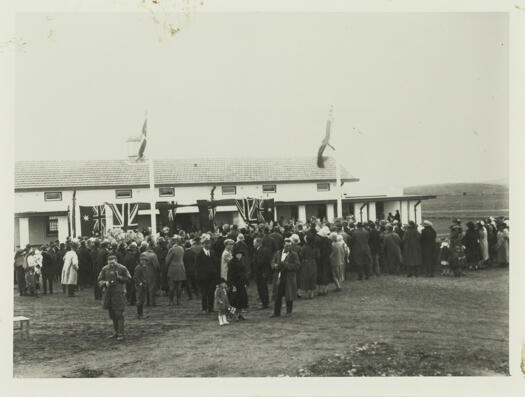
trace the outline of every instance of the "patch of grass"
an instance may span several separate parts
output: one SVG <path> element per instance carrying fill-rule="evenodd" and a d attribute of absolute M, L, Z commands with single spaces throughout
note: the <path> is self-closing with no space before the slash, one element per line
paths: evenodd
<path fill-rule="evenodd" d="M 490 371 L 496 374 L 509 375 L 508 368 L 508 362 L 502 362 L 498 363 L 492 360 L 480 360 L 480 352 L 464 352 L 460 354 L 452 354 L 444 352 L 430 351 L 426 347 L 413 348 L 409 350 L 402 350 L 384 342 L 372 342 L 353 346 L 350 350 L 324 357 L 305 367 L 298 370 L 297 375 L 301 377 L 311 376 L 324 377 L 371 376 L 454 376 L 479 375 Z"/>
<path fill-rule="evenodd" d="M 178 307 L 168 306 L 168 298 L 160 295 L 157 308 L 145 308 L 148 319 L 138 320 L 133 306 L 126 307 L 126 340 L 121 342 L 106 338 L 113 332 L 111 321 L 99 301 L 94 301 L 91 289 L 82 290 L 77 298 L 69 299 L 60 293 L 36 298 L 15 296 L 15 315 L 29 316 L 31 323 L 31 339 L 15 338 L 13 348 L 14 377 L 23 377 L 159 377 L 299 376 L 355 376 L 415 374 L 432 375 L 504 374 L 508 369 L 508 269 L 491 269 L 472 273 L 463 278 L 388 276 L 373 277 L 366 281 L 357 281 L 354 273 L 345 281 L 342 292 L 310 300 L 298 299 L 294 304 L 294 314 L 292 318 L 269 319 L 270 311 L 253 309 L 257 304 L 257 293 L 253 282 L 248 291 L 250 307 L 245 320 L 220 328 L 215 314 L 200 314 L 200 300 L 186 300 Z"/>

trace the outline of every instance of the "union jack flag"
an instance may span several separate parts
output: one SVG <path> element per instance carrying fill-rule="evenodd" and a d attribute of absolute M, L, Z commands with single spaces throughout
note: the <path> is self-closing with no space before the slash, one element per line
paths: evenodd
<path fill-rule="evenodd" d="M 139 225 L 136 221 L 136 217 L 138 213 L 139 207 L 139 203 L 124 203 L 122 204 L 108 204 L 113 213 L 113 223 L 114 227 L 118 227 L 123 229 L 125 231 L 136 228 Z"/>
<path fill-rule="evenodd" d="M 260 221 L 259 214 L 260 216 L 260 209 L 264 200 L 251 198 L 247 198 L 245 199 L 235 200 L 235 204 L 239 212 L 245 223 L 256 223 Z"/>
<path fill-rule="evenodd" d="M 94 234 L 103 235 L 106 227 L 106 214 L 104 205 L 99 205 L 97 206 L 80 206 L 81 226 L 81 234 L 84 236 L 89 236 Z"/>

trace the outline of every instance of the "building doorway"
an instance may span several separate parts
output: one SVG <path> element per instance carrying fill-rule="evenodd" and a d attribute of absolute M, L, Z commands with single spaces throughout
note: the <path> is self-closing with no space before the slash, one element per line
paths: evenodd
<path fill-rule="evenodd" d="M 376 202 L 375 204 L 375 208 L 376 218 L 380 220 L 384 220 L 385 219 L 384 208 L 384 203 L 382 202 Z"/>
<path fill-rule="evenodd" d="M 326 219 L 326 214 L 327 216 L 326 209 L 326 204 L 318 204 L 317 207 L 317 217 L 322 220 L 322 219 Z"/>

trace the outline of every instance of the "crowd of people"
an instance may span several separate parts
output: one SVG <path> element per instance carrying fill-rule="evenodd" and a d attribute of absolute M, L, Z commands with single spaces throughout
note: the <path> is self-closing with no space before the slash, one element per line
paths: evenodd
<path fill-rule="evenodd" d="M 411 221 L 403 225 L 397 215 L 389 214 L 388 219 L 365 223 L 357 222 L 352 216 L 332 222 L 313 218 L 307 223 L 292 222 L 262 223 L 240 228 L 235 225 L 224 225 L 211 232 L 186 232 L 182 230 L 171 231 L 167 227 L 155 236 L 136 232 L 111 231 L 103 238 L 69 239 L 62 243 L 55 241 L 36 249 L 30 246 L 16 250 L 14 259 L 15 277 L 21 295 L 53 294 L 53 281 L 60 281 L 65 296 L 74 297 L 78 289 L 93 287 L 94 299 L 101 300 L 113 321 L 114 331 L 111 337 L 121 340 L 124 336 L 124 310 L 127 305 L 136 306 L 138 319 L 145 318 L 144 306 L 155 307 L 158 295 L 167 296 L 169 305 L 181 305 L 183 293 L 189 300 L 200 297 L 202 313 L 217 313 L 219 325 L 226 325 L 233 319 L 244 320 L 249 304 L 247 289 L 250 279 L 255 282 L 261 310 L 273 308 L 271 317 L 280 317 L 283 298 L 287 316 L 292 315 L 294 300 L 326 296 L 332 283 L 334 292 L 341 291 L 345 280 L 351 272 L 356 272 L 359 281 L 384 274 L 404 274 L 409 277 L 422 275 L 432 277 L 441 269 L 441 274 L 464 275 L 467 269 L 475 270 L 490 266 L 509 266 L 509 218 L 493 218 L 467 223 L 465 232 L 460 219 L 453 220 L 448 237 L 438 238 L 431 222 L 425 220 L 420 226 Z"/>

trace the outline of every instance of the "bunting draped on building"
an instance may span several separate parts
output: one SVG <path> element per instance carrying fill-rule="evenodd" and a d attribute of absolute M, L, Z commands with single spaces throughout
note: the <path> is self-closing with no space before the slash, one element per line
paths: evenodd
<path fill-rule="evenodd" d="M 197 204 L 199 212 L 199 219 L 200 227 L 202 231 L 206 231 L 211 230 L 213 225 L 213 221 L 210 217 L 210 210 L 212 207 L 211 202 L 207 200 L 197 200 Z"/>
<path fill-rule="evenodd" d="M 173 232 L 175 229 L 175 218 L 177 210 L 177 204 L 174 200 L 169 202 L 156 202 L 156 206 L 159 211 L 160 217 L 161 227 L 168 226 Z"/>
<path fill-rule="evenodd" d="M 106 225 L 106 214 L 104 205 L 99 205 L 95 206 L 80 206 L 81 228 L 81 232 L 82 236 L 102 235 L 105 233 Z"/>

